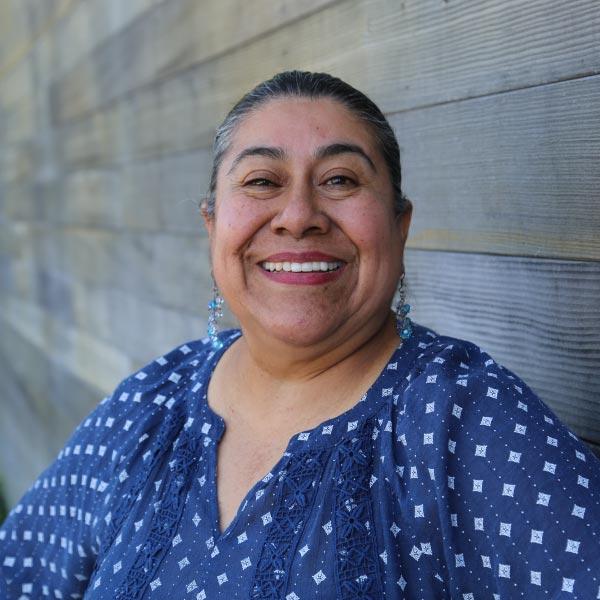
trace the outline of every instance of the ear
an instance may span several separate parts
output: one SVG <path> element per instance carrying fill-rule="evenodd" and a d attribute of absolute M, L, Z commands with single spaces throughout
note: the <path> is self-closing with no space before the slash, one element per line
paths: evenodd
<path fill-rule="evenodd" d="M 396 216 L 396 224 L 398 235 L 399 235 L 403 245 L 404 245 L 408 236 L 409 229 L 412 217 L 413 206 L 409 199 L 405 199 L 406 203 L 406 207 L 403 213 Z"/>
<path fill-rule="evenodd" d="M 211 238 L 214 224 L 214 213 L 209 212 L 208 207 L 208 199 L 206 198 L 201 201 L 200 210 L 204 223 L 204 225 L 207 231 L 209 238 Z"/>

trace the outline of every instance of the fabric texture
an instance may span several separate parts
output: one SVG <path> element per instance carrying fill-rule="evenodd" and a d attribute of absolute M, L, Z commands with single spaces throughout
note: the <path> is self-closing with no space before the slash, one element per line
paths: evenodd
<path fill-rule="evenodd" d="M 413 336 L 399 346 L 370 390 L 348 412 L 292 437 L 282 458 L 248 493 L 227 531 L 219 531 L 216 489 L 216 452 L 225 422 L 207 406 L 206 389 L 217 360 L 240 333 L 234 330 L 220 334 L 224 349 L 214 352 L 207 339 L 187 343 L 160 357 L 123 381 L 79 426 L 51 466 L 38 479 L 0 527 L 0 599 L 84 598 L 88 600 L 179 599 L 435 599 L 600 598 L 600 463 L 521 380 L 472 343 L 438 335 L 416 324 Z"/>

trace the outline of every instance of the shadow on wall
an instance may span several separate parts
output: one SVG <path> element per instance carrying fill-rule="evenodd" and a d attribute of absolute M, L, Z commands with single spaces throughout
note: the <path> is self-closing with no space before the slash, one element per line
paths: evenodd
<path fill-rule="evenodd" d="M 2 524 L 7 516 L 8 512 L 8 506 L 5 498 L 3 480 L 0 476 L 0 525 Z"/>

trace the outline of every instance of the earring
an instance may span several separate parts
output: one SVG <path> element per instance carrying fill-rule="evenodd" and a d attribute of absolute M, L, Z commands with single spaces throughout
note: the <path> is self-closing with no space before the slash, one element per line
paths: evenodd
<path fill-rule="evenodd" d="M 404 273 L 400 280 L 397 291 L 398 297 L 398 301 L 395 309 L 397 321 L 397 330 L 402 340 L 406 340 L 410 338 L 413 332 L 411 319 L 407 316 L 411 309 L 410 304 L 406 304 L 406 291 L 404 283 Z"/>
<path fill-rule="evenodd" d="M 218 321 L 223 316 L 223 312 L 222 308 L 225 300 L 221 296 L 213 276 L 213 297 L 208 304 L 208 316 L 207 333 L 214 351 L 223 348 L 223 342 L 218 337 Z"/>

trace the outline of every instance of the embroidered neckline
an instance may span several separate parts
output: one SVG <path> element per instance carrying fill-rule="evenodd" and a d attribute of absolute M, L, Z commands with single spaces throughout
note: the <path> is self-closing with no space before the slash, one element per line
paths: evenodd
<path fill-rule="evenodd" d="M 272 521 L 269 526 L 255 571 L 250 598 L 258 600 L 282 600 L 287 590 L 290 567 L 305 520 L 305 516 L 309 514 L 317 494 L 318 485 L 323 467 L 324 451 L 316 454 L 308 453 L 294 457 L 290 462 L 278 490 L 272 513 Z"/>
<path fill-rule="evenodd" d="M 337 596 L 340 600 L 375 600 L 383 597 L 380 568 L 376 548 L 374 517 L 370 491 L 370 487 L 374 483 L 372 478 L 373 444 L 379 433 L 375 417 L 366 420 L 355 437 L 340 444 L 336 452 L 335 501 L 334 528 L 337 562 L 336 578 Z"/>

